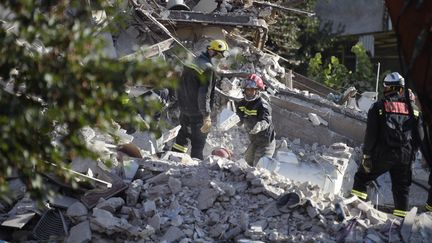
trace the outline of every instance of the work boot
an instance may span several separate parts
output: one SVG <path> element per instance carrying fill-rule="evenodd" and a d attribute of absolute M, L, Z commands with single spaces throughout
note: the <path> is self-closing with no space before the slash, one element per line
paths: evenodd
<path fill-rule="evenodd" d="M 364 201 L 366 201 L 368 196 L 369 195 L 365 192 L 363 192 L 353 189 L 351 191 L 351 195 L 357 196 L 360 199 Z"/>
<path fill-rule="evenodd" d="M 405 217 L 407 213 L 407 211 L 394 209 L 393 211 L 393 215 L 396 216 L 403 218 L 405 218 Z"/>

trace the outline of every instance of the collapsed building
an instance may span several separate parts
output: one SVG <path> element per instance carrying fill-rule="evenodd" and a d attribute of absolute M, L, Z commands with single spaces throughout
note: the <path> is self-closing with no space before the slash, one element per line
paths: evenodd
<path fill-rule="evenodd" d="M 65 240 L 69 242 L 277 242 L 354 242 L 361 241 L 374 242 L 427 241 L 432 233 L 432 216 L 427 213 L 417 215 L 415 206 L 404 220 L 378 210 L 378 206 L 387 206 L 393 202 L 378 203 L 364 202 L 354 197 L 345 197 L 351 188 L 353 176 L 356 169 L 365 127 L 366 113 L 352 107 L 336 104 L 315 93 L 294 85 L 307 83 L 306 78 L 282 67 L 279 63 L 281 57 L 264 49 L 269 24 L 273 21 L 276 11 L 294 11 L 301 14 L 311 14 L 288 6 L 300 1 L 286 1 L 287 6 L 258 1 L 227 1 L 193 0 L 189 1 L 131 1 L 123 7 L 133 17 L 129 26 L 118 34 L 102 33 L 108 41 L 105 51 L 110 56 L 117 59 L 162 56 L 170 57 L 169 50 L 176 45 L 187 49 L 191 56 L 201 52 L 210 38 L 225 38 L 232 47 L 233 57 L 240 56 L 244 60 L 235 66 L 237 73 L 259 73 L 269 87 L 265 95 L 271 102 L 275 127 L 278 139 L 274 158 L 263 158 L 256 167 L 250 167 L 241 157 L 247 146 L 246 131 L 230 123 L 233 112 L 229 101 L 241 98 L 239 79 L 233 75 L 224 76 L 218 87 L 217 125 L 213 127 L 207 141 L 205 152 L 208 157 L 202 161 L 190 158 L 187 154 L 166 151 L 163 147 L 176 136 L 179 127 L 171 127 L 158 139 L 148 133 L 139 131 L 130 135 L 119 126 L 116 133 L 119 142 L 110 135 L 88 128 L 83 129 L 82 134 L 89 147 L 100 152 L 101 157 L 114 160 L 113 168 L 100 162 L 76 157 L 70 165 L 80 184 L 78 191 L 52 175 L 46 174 L 47 182 L 60 194 L 48 200 L 43 210 L 26 195 L 26 186 L 17 178 L 9 181 L 15 197 L 1 204 L 2 220 L 0 238 L 13 241 L 39 240 Z M 223 147 L 235 152 L 230 160 L 209 154 L 215 147 Z M 131 86 L 130 95 L 135 96 L 145 92 L 148 88 Z M 106 17 L 103 12 L 95 11 L 95 23 Z M 385 178 L 378 182 L 384 187 L 390 183 Z M 312 89 L 330 92 L 319 86 Z M 390 198 L 375 192 L 382 199 Z"/>

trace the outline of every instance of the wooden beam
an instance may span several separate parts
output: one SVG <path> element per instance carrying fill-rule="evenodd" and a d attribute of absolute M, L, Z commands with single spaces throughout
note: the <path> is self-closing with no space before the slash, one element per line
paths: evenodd
<path fill-rule="evenodd" d="M 121 57 L 120 60 L 134 60 L 140 57 L 145 58 L 149 58 L 157 55 L 165 51 L 170 49 L 174 41 L 175 41 L 173 37 L 164 41 L 158 43 L 151 46 L 142 46 L 139 51 L 136 52 L 132 54 Z"/>

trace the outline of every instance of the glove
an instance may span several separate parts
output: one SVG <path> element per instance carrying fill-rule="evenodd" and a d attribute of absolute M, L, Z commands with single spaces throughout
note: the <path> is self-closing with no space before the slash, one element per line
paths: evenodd
<path fill-rule="evenodd" d="M 253 128 L 249 133 L 250 134 L 256 134 L 266 129 L 269 125 L 266 121 L 259 121 L 261 122 L 257 122 L 255 126 Z"/>
<path fill-rule="evenodd" d="M 361 163 L 361 165 L 366 173 L 370 173 L 372 169 L 372 161 L 370 156 L 365 154 L 364 153 Z"/>
<path fill-rule="evenodd" d="M 206 116 L 203 120 L 203 124 L 201 128 L 200 129 L 201 132 L 204 133 L 209 133 L 210 129 L 212 125 L 211 119 L 210 116 Z"/>

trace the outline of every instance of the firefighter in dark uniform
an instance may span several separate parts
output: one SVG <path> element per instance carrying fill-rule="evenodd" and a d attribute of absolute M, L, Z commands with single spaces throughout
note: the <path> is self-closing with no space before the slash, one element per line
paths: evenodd
<path fill-rule="evenodd" d="M 250 166 L 255 166 L 261 157 L 266 156 L 273 156 L 275 149 L 275 133 L 272 121 L 271 112 L 271 108 L 268 102 L 260 96 L 260 90 L 264 90 L 265 86 L 261 78 L 255 74 L 251 74 L 247 79 L 243 81 L 242 85 L 244 97 L 242 100 L 236 103 L 237 114 L 240 118 L 240 124 L 244 125 L 249 134 L 250 143 L 245 153 L 245 159 Z"/>
<path fill-rule="evenodd" d="M 351 194 L 355 195 L 364 200 L 367 200 L 367 185 L 384 173 L 388 171 L 391 177 L 394 206 L 393 215 L 401 217 L 405 217 L 408 210 L 408 199 L 412 176 L 411 165 L 419 145 L 414 138 L 414 130 L 419 129 L 420 120 L 419 111 L 412 100 L 406 100 L 404 93 L 404 79 L 399 73 L 395 72 L 386 76 L 384 80 L 384 98 L 374 103 L 368 112 L 367 121 L 367 125 L 363 148 L 363 157 L 359 168 L 354 177 L 354 183 Z M 408 102 L 411 103 L 413 110 L 413 116 L 411 116 L 409 111 Z"/>
<path fill-rule="evenodd" d="M 203 151 L 208 133 L 212 125 L 210 116 L 213 100 L 215 85 L 215 74 L 211 59 L 224 57 L 228 50 L 228 46 L 226 42 L 222 40 L 214 40 L 209 43 L 206 51 L 199 56 L 190 64 L 185 65 L 177 91 L 178 104 L 180 111 L 180 122 L 181 128 L 177 136 L 175 143 L 172 148 L 173 151 L 186 153 L 188 149 L 188 139 L 191 143 L 191 157 L 201 159 L 203 159 Z"/>

